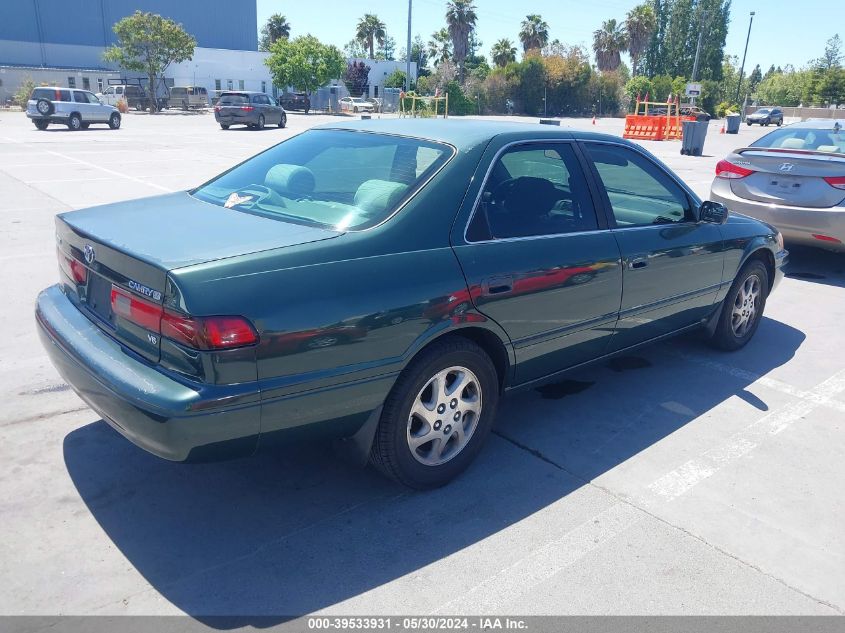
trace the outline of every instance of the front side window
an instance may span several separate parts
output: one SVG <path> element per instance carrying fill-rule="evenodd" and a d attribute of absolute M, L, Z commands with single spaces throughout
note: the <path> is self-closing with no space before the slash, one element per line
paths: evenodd
<path fill-rule="evenodd" d="M 78 91 L 74 91 L 73 93 L 74 101 L 78 103 L 88 103 L 88 100 L 84 92 Z"/>
<path fill-rule="evenodd" d="M 93 93 L 87 92 L 88 93 L 84 93 L 87 98 L 89 103 L 92 104 L 100 105 L 100 102 L 98 98 Z"/>
<path fill-rule="evenodd" d="M 688 196 L 662 169 L 637 151 L 619 145 L 599 144 L 586 144 L 588 154 L 594 163 L 608 197 L 617 226 L 621 228 L 639 226 L 688 222 L 696 220 Z"/>
<path fill-rule="evenodd" d="M 548 143 L 518 146 L 506 152 L 496 161 L 484 186 L 468 235 L 469 241 L 561 234 L 593 230 L 598 228 L 597 217 L 584 175 L 573 149 L 569 143 Z"/>
<path fill-rule="evenodd" d="M 311 130 L 273 147 L 192 192 L 199 199 L 235 210 L 297 223 L 322 226 L 338 230 L 362 230 L 383 222 L 453 155 L 451 146 L 420 139 L 340 130 Z"/>

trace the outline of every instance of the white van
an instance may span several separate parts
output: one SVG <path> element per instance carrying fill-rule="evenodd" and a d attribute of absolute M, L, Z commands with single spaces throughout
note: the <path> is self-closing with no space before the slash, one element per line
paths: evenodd
<path fill-rule="evenodd" d="M 170 87 L 169 107 L 180 107 L 184 110 L 199 108 L 205 108 L 209 106 L 208 95 L 206 88 L 201 86 L 184 86 L 180 87 Z"/>

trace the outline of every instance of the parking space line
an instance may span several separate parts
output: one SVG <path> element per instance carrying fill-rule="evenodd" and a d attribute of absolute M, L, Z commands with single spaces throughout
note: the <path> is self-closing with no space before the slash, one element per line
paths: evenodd
<path fill-rule="evenodd" d="M 641 521 L 648 515 L 626 502 L 618 502 L 607 509 L 588 519 L 559 538 L 540 547 L 470 589 L 456 598 L 438 607 L 432 614 L 457 613 L 477 613 L 494 612 L 501 607 L 502 600 L 510 600 L 527 593 L 539 584 L 548 580 Z"/>
<path fill-rule="evenodd" d="M 157 184 L 153 182 L 149 182 L 139 178 L 100 166 L 85 160 L 73 157 L 51 150 L 44 150 L 45 152 L 72 162 L 93 168 L 118 177 L 127 179 L 169 193 L 173 192 L 174 190 Z"/>
<path fill-rule="evenodd" d="M 697 355 L 671 350 L 666 353 L 688 362 L 739 378 L 750 383 L 758 384 L 774 391 L 813 402 L 821 406 L 825 406 L 845 414 L 845 402 L 834 400 L 829 396 L 824 396 L 812 390 L 808 391 L 802 390 L 782 381 L 764 376 L 739 368 L 721 363 Z"/>
<path fill-rule="evenodd" d="M 729 464 L 752 451 L 770 436 L 779 434 L 804 417 L 813 410 L 830 402 L 833 396 L 845 391 L 845 370 L 841 370 L 811 390 L 812 398 L 798 400 L 764 416 L 733 435 L 722 445 L 704 452 L 699 458 L 690 460 L 674 470 L 661 477 L 647 487 L 659 499 L 670 501 L 682 495 Z"/>

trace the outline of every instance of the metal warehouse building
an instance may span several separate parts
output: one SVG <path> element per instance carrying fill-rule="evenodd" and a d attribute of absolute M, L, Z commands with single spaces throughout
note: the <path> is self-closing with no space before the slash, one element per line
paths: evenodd
<path fill-rule="evenodd" d="M 103 49 L 116 42 L 112 28 L 115 23 L 137 9 L 160 14 L 182 24 L 184 28 L 196 38 L 198 47 L 257 51 L 257 17 L 255 0 L 3 0 L 0 4 L 0 64 L 35 67 L 82 68 L 97 68 L 103 66 L 101 57 Z"/>

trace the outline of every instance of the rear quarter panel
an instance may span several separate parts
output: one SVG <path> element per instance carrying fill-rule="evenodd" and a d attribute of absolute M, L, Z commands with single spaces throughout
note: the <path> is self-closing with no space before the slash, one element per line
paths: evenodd
<path fill-rule="evenodd" d="M 239 314 L 252 320 L 261 338 L 256 350 L 257 375 L 262 395 L 262 435 L 311 425 L 320 426 L 332 436 L 351 435 L 384 400 L 398 375 L 421 347 L 446 332 L 466 325 L 466 319 L 457 318 L 448 306 L 469 291 L 449 242 L 449 231 L 483 148 L 459 154 L 393 218 L 372 229 L 306 245 L 286 248 L 171 271 L 186 309 L 193 314 Z M 480 322 L 472 325 L 493 329 L 505 341 L 507 337 L 493 324 Z"/>

